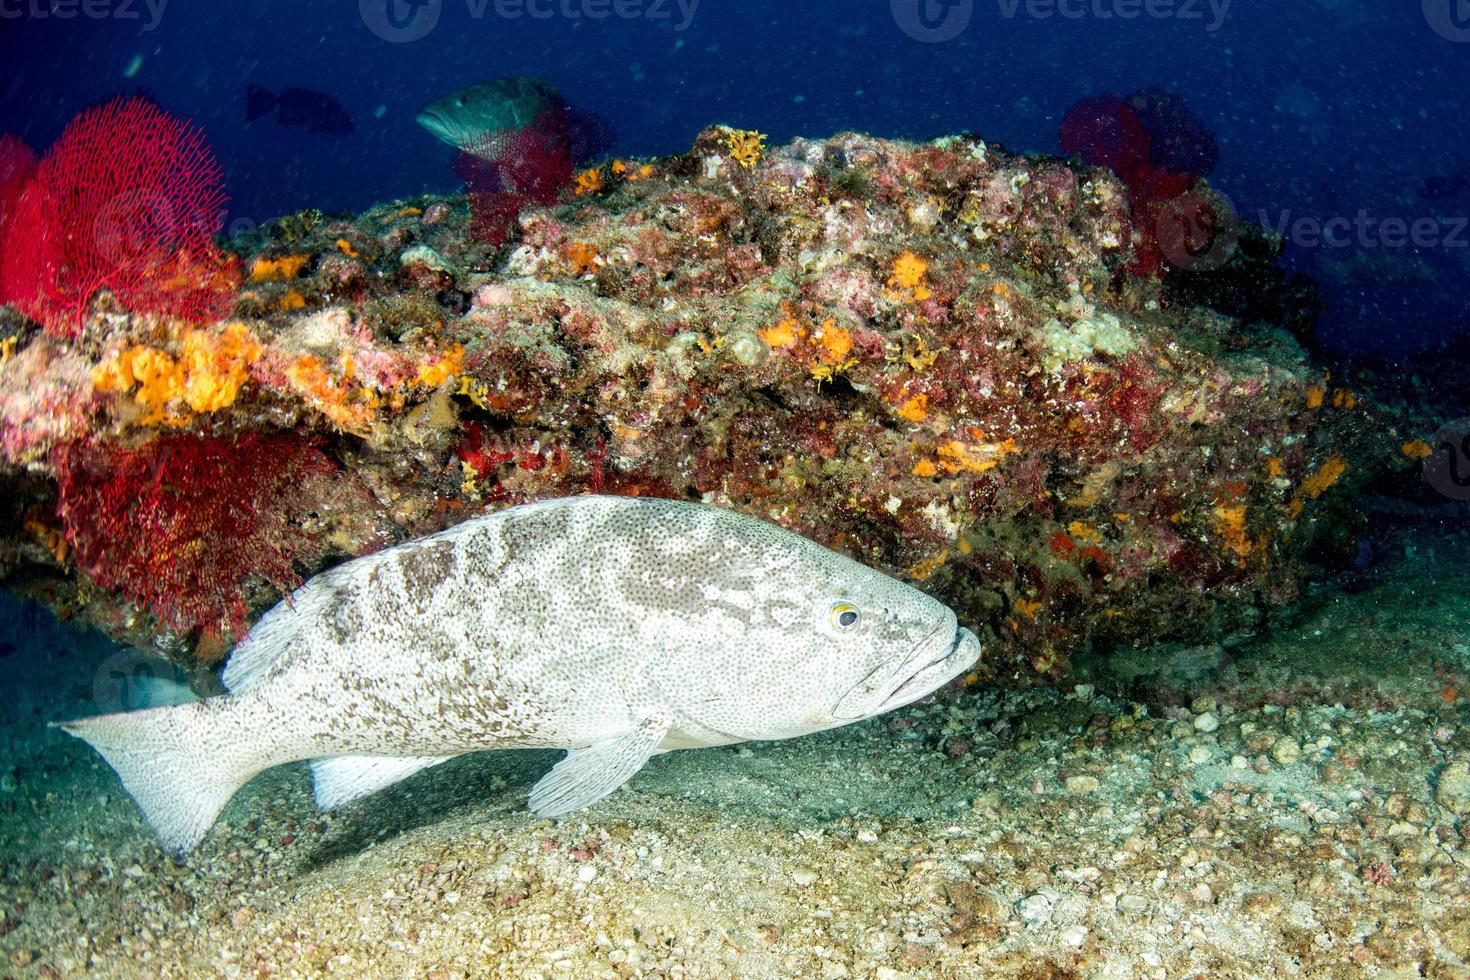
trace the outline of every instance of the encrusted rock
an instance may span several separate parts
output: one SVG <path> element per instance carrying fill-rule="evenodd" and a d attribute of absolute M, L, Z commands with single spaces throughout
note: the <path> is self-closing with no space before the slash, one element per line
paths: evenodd
<path fill-rule="evenodd" d="M 172 636 L 115 593 L 78 582 L 67 538 L 88 516 L 57 520 L 56 463 L 65 446 L 83 443 L 96 458 L 180 434 L 264 434 L 309 443 L 342 469 L 329 494 L 305 485 L 289 504 L 315 546 L 297 559 L 303 573 L 440 528 L 487 508 L 584 491 L 698 499 L 770 519 L 934 593 L 987 642 L 976 678 L 1012 683 L 1067 674 L 1074 650 L 1149 646 L 1253 629 L 1266 610 L 1295 599 L 1312 549 L 1350 523 L 1356 492 L 1395 450 L 1365 406 L 1277 330 L 1169 300 L 1159 279 L 1128 272 L 1133 231 L 1125 190 L 1111 174 L 1055 160 L 1016 156 L 966 136 L 915 144 L 852 133 L 769 148 L 759 134 L 711 127 L 684 157 L 606 165 L 555 206 L 523 209 L 505 245 L 477 242 L 464 198 L 399 200 L 343 221 L 237 240 L 241 268 L 251 270 L 228 321 L 195 325 L 122 312 L 100 298 L 78 344 L 35 331 L 13 331 L 0 370 L 0 498 L 0 571 L 9 583 L 131 642 L 188 655 L 205 635 Z M 235 588 L 257 613 L 279 597 L 270 578 L 241 562 Z"/>

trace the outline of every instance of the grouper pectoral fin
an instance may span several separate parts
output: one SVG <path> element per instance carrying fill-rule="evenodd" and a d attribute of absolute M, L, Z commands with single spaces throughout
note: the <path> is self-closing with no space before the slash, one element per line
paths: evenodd
<path fill-rule="evenodd" d="M 529 807 L 537 816 L 554 817 L 586 807 L 611 793 L 633 776 L 654 753 L 672 726 L 673 718 L 661 713 L 646 718 L 631 731 L 621 736 L 595 743 L 587 748 L 573 750 L 533 787 L 528 800 Z"/>
<path fill-rule="evenodd" d="M 371 794 L 402 780 L 419 771 L 446 761 L 456 756 L 423 757 L 363 756 L 354 755 L 315 759 L 311 761 L 316 806 L 322 810 L 331 810 Z"/>

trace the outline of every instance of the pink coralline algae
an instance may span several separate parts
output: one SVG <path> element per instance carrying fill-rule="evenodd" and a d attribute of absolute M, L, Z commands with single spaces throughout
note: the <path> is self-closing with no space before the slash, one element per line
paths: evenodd
<path fill-rule="evenodd" d="M 250 274 L 227 321 L 190 334 L 147 312 L 113 315 L 96 350 L 31 330 L 0 375 L 0 482 L 44 512 L 62 479 L 65 509 L 80 491 L 59 445 L 148 453 L 164 439 L 279 438 L 316 447 L 355 489 L 348 497 L 330 481 L 285 481 L 252 498 L 270 527 L 297 527 L 308 513 L 316 534 L 291 540 L 290 565 L 301 573 L 513 503 L 589 491 L 698 499 L 772 520 L 938 595 L 987 641 L 977 676 L 1011 683 L 1066 675 L 1076 654 L 1253 627 L 1274 607 L 1293 599 L 1316 556 L 1354 519 L 1354 492 L 1397 456 L 1365 399 L 1322 371 L 1281 331 L 1178 302 L 1157 278 L 1128 274 L 1139 258 L 1129 191 L 1110 168 L 1014 155 L 967 136 L 916 144 L 851 134 L 768 147 L 760 133 L 709 127 L 686 154 L 656 160 L 608 160 L 557 194 L 519 204 L 501 242 L 478 237 L 466 198 L 395 200 L 351 220 L 282 220 L 294 230 L 233 243 Z M 92 555 L 60 556 L 19 523 L 0 536 L 0 568 L 10 580 L 115 631 L 137 605 L 176 625 L 166 608 L 102 575 Z M 149 416 L 136 403 L 158 363 L 193 378 L 195 352 L 234 351 L 215 371 L 230 396 Z M 72 385 L 72 403 L 91 406 L 51 429 L 29 430 L 12 389 L 39 375 Z M 236 595 L 254 616 L 272 595 L 265 589 Z M 255 579 L 284 586 L 286 563 Z M 105 588 L 73 589 L 79 575 Z"/>

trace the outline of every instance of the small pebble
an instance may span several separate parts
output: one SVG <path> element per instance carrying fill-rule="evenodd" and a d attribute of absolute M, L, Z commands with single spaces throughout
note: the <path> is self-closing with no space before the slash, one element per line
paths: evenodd
<path fill-rule="evenodd" d="M 1068 793 L 1074 795 L 1083 795 L 1095 792 L 1100 788 L 1100 782 L 1096 777 L 1089 775 L 1077 775 L 1068 777 L 1065 781 L 1065 788 Z"/>
<path fill-rule="evenodd" d="M 1283 737 L 1276 740 L 1271 749 L 1271 758 L 1280 765 L 1291 765 L 1300 760 L 1302 753 L 1302 748 L 1295 740 L 1289 737 Z"/>
<path fill-rule="evenodd" d="M 1214 733 L 1219 727 L 1219 720 L 1213 712 L 1206 711 L 1195 718 L 1193 725 L 1196 730 L 1202 733 Z"/>
<path fill-rule="evenodd" d="M 1017 906 L 1019 914 L 1023 920 L 1034 925 L 1044 924 L 1050 920 L 1053 909 L 1053 902 L 1047 895 L 1039 893 L 1035 893 L 1022 899 Z"/>
<path fill-rule="evenodd" d="M 1203 746 L 1194 746 L 1189 752 L 1188 756 L 1190 763 L 1198 765 L 1203 764 L 1209 761 L 1212 755 L 1211 751 L 1207 748 Z"/>
<path fill-rule="evenodd" d="M 1470 814 L 1470 765 L 1463 759 L 1457 759 L 1439 773 L 1437 781 L 1435 800 L 1444 808 L 1458 815 Z"/>
<path fill-rule="evenodd" d="M 597 875 L 597 871 L 596 867 L 590 864 L 584 864 L 577 870 L 577 876 L 580 881 L 585 882 L 591 882 Z"/>
<path fill-rule="evenodd" d="M 817 873 L 810 868 L 800 867 L 792 868 L 791 876 L 795 884 L 800 887 L 807 887 L 815 883 L 818 877 Z"/>

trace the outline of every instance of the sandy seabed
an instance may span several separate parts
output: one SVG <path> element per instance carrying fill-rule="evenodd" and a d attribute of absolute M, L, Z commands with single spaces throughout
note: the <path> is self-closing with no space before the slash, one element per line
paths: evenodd
<path fill-rule="evenodd" d="M 95 673 L 116 648 L 6 600 L 10 652 L 0 663 L 6 694 L 0 709 L 0 976 L 698 977 L 1470 977 L 1470 577 L 1462 561 L 1470 536 L 1400 524 L 1381 541 L 1377 566 L 1329 582 L 1264 637 L 1113 657 L 1075 686 L 1008 692 L 978 690 L 814 737 L 661 756 L 608 801 L 558 822 L 527 813 L 523 796 L 557 753 L 493 753 L 457 760 L 331 815 L 314 811 L 304 765 L 273 770 L 250 784 L 185 866 L 165 858 L 109 768 L 82 744 L 44 727 L 44 721 L 95 712 Z"/>

